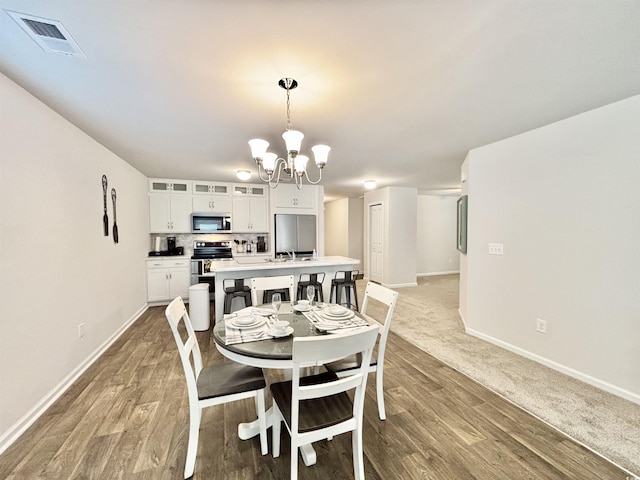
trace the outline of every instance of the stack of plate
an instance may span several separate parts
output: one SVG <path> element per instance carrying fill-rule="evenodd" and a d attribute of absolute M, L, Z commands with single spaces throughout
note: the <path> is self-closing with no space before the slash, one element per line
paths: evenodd
<path fill-rule="evenodd" d="M 319 314 L 322 318 L 329 320 L 338 321 L 346 320 L 351 318 L 354 316 L 354 312 L 352 310 L 345 308 L 341 306 L 331 306 L 320 311 Z"/>
<path fill-rule="evenodd" d="M 241 329 L 247 329 L 256 327 L 260 326 L 264 324 L 266 320 L 263 316 L 253 315 L 242 315 L 226 320 L 231 327 Z"/>

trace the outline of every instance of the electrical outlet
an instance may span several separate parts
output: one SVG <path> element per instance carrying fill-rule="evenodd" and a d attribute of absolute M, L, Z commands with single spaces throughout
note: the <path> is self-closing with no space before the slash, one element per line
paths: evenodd
<path fill-rule="evenodd" d="M 547 332 L 547 323 L 546 321 L 541 319 L 537 319 L 536 322 L 536 331 L 540 333 L 546 334 Z"/>
<path fill-rule="evenodd" d="M 503 244 L 499 243 L 490 243 L 489 246 L 489 254 L 492 255 L 503 255 Z"/>
<path fill-rule="evenodd" d="M 78 338 L 82 338 L 85 336 L 85 332 L 84 323 L 80 323 L 78 326 Z"/>

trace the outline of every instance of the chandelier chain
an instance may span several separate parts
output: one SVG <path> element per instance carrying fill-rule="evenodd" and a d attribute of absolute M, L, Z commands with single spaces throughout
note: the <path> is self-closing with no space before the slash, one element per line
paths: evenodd
<path fill-rule="evenodd" d="M 292 124 L 290 118 L 290 89 L 288 88 L 286 89 L 287 95 L 287 123 L 286 130 L 288 131 L 292 129 Z"/>

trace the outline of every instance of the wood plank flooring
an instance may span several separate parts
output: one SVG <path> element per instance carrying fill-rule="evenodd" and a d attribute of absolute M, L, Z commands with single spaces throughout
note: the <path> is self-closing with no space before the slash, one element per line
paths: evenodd
<path fill-rule="evenodd" d="M 461 374 L 391 333 L 387 350 L 385 374 L 386 422 L 378 419 L 375 398 L 375 377 L 370 374 L 365 409 L 364 445 L 366 478 L 370 480 L 407 479 L 459 480 L 464 479 L 526 479 L 625 480 L 626 473 Z M 176 346 L 161 307 L 151 308 L 18 440 L 0 458 L 0 479 L 182 479 L 187 444 L 188 409 L 186 388 Z M 282 434 L 282 454 L 278 459 L 261 455 L 258 438 L 242 442 L 237 435 L 237 423 L 255 418 L 251 399 L 204 410 L 194 479 L 283 479 L 289 476 L 289 442 L 285 429 Z M 309 469 L 300 461 L 300 479 L 336 480 L 353 478 L 350 433 L 315 445 L 319 462 Z M 198 334 L 205 364 L 225 361 L 212 344 L 209 331 Z M 269 372 L 275 379 L 280 372 Z"/>

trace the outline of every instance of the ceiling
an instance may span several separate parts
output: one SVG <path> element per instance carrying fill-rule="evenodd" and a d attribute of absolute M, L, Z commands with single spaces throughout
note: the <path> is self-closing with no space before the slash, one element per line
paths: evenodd
<path fill-rule="evenodd" d="M 467 151 L 640 93 L 640 1 L 632 0 L 467 0 L 354 0 L 348 1 L 243 0 L 173 1 L 165 0 L 0 0 L 0 8 L 60 21 L 88 58 L 76 58 L 44 52 L 7 13 L 0 11 L 0 71 L 148 177 L 234 181 L 237 169 L 256 170 L 246 141 L 255 137 L 267 139 L 273 152 L 284 155 L 283 131 L 286 125 L 286 93 L 276 84 L 281 77 L 294 77 L 300 86 L 291 92 L 291 119 L 294 127 L 305 133 L 302 150 L 310 155 L 310 146 L 323 142 L 333 147 L 322 178 L 327 200 L 363 195 L 362 181 L 375 178 L 380 186 L 416 186 L 420 192 L 452 192 L 460 187 L 460 168 Z M 312 167 L 309 172 L 314 180 L 318 172 Z"/>

